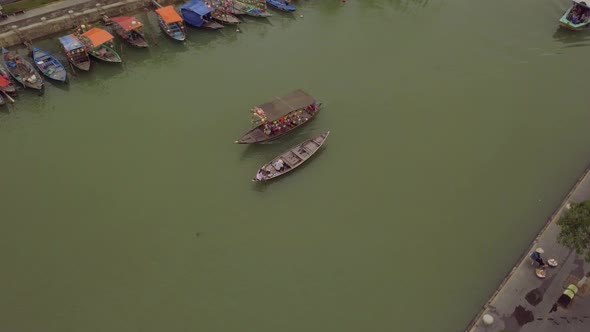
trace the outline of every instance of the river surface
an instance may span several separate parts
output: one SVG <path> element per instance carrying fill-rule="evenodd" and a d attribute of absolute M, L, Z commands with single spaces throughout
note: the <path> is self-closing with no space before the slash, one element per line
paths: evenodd
<path fill-rule="evenodd" d="M 68 86 L 48 84 L 44 97 L 22 90 L 16 104 L 0 110 L 0 331 L 92 332 L 165 331 L 244 332 L 311 331 L 459 331 L 465 327 L 503 278 L 590 161 L 590 114 L 588 110 L 589 32 L 572 33 L 558 28 L 558 19 L 569 5 L 567 1 L 369 0 L 341 2 L 336 0 L 299 1 L 298 14 L 276 14 L 270 19 L 247 19 L 240 31 L 207 32 L 191 29 L 184 45 L 162 36 L 153 13 L 139 13 L 153 46 L 148 50 L 133 49 L 115 40 L 125 62 L 122 66 L 94 63 L 91 72 L 73 76 Z M 256 147 L 232 144 L 250 125 L 249 108 L 301 87 L 326 105 L 316 120 L 280 141 Z M 262 186 L 250 182 L 258 167 L 291 145 L 328 129 L 332 132 L 324 147 L 308 164 L 280 180 Z M 58 53 L 55 37 L 35 44 Z"/>

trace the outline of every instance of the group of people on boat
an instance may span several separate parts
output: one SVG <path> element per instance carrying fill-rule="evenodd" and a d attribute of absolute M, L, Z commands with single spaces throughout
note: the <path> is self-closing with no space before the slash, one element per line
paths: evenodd
<path fill-rule="evenodd" d="M 301 109 L 296 111 L 289 113 L 283 117 L 277 120 L 273 121 L 266 122 L 264 129 L 264 133 L 269 136 L 277 134 L 284 130 L 295 127 L 308 120 L 310 118 L 304 113 L 304 109 Z M 317 111 L 318 107 L 315 103 L 307 106 L 305 109 L 308 113 L 313 113 Z"/>
<path fill-rule="evenodd" d="M 574 3 L 574 4 L 571 11 L 570 12 L 567 16 L 567 20 L 574 24 L 578 24 L 586 22 L 590 19 L 590 9 L 587 7 L 585 2 L 581 2 L 578 4 L 579 3 Z"/>

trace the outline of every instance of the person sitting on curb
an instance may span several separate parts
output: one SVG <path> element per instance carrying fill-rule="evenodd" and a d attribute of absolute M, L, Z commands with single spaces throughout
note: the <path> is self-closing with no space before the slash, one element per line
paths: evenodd
<path fill-rule="evenodd" d="M 545 267 L 546 265 L 541 256 L 544 252 L 545 251 L 541 248 L 537 248 L 530 256 L 530 258 L 538 263 L 540 267 Z"/>

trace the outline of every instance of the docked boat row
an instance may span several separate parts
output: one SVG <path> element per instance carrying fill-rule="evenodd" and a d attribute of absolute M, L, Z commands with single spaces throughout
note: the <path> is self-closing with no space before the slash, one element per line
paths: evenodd
<path fill-rule="evenodd" d="M 295 7 L 291 4 L 291 0 L 191 0 L 179 7 L 180 13 L 172 6 L 161 6 L 156 1 L 152 0 L 156 7 L 154 11 L 158 19 L 159 25 L 166 35 L 175 40 L 183 42 L 186 38 L 186 31 L 184 23 L 197 28 L 210 29 L 221 29 L 226 25 L 237 24 L 241 22 L 237 15 L 246 15 L 256 17 L 264 17 L 273 16 L 267 11 L 267 6 L 283 11 L 296 11 Z M 11 78 L 23 87 L 39 90 L 43 89 L 44 81 L 40 73 L 48 79 L 59 82 L 66 82 L 68 77 L 65 66 L 54 56 L 40 48 L 32 47 L 31 52 L 32 64 L 23 57 L 15 52 L 2 48 L 2 63 L 4 67 L 0 72 L 0 105 L 4 104 L 6 99 L 13 101 L 10 96 L 14 96 L 16 92 Z M 109 63 L 121 63 L 123 58 L 115 51 L 113 34 L 105 29 L 88 25 L 81 25 L 77 30 L 70 34 L 58 38 L 62 51 L 72 67 L 81 71 L 89 71 L 91 67 L 90 57 Z M 132 16 L 109 17 L 106 23 L 113 28 L 109 29 L 130 45 L 140 48 L 148 48 L 149 44 L 142 30 L 143 24 L 136 18 Z M 269 128 L 254 130 L 243 138 L 245 143 L 265 135 L 264 131 Z"/>
<path fill-rule="evenodd" d="M 323 104 L 317 102 L 314 97 L 300 89 L 281 97 L 276 97 L 269 101 L 254 107 L 251 111 L 251 121 L 253 127 L 234 142 L 240 144 L 255 144 L 268 142 L 279 138 L 301 127 L 316 117 Z M 252 181 L 259 182 L 267 181 L 288 173 L 300 166 L 322 147 L 330 132 L 328 131 L 318 136 L 306 140 L 289 149 L 262 166 L 257 172 Z"/>
<path fill-rule="evenodd" d="M 574 0 L 572 5 L 563 15 L 560 19 L 560 26 L 574 31 L 581 30 L 588 27 L 590 24 L 590 6 L 584 1 Z"/>

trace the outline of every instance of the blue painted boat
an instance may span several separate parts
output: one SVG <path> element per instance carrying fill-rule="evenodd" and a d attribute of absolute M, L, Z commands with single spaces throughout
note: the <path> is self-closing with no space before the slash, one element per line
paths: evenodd
<path fill-rule="evenodd" d="M 283 11 L 290 12 L 296 11 L 296 7 L 292 6 L 290 0 L 266 0 L 267 4 L 271 6 L 276 9 Z"/>
<path fill-rule="evenodd" d="M 560 19 L 560 24 L 561 26 L 571 30 L 580 30 L 587 27 L 590 23 L 590 8 L 586 2 L 574 0 L 572 7 L 568 9 Z"/>
<path fill-rule="evenodd" d="M 180 6 L 180 12 L 182 17 L 186 23 L 192 26 L 199 28 L 215 29 L 219 29 L 223 28 L 223 25 L 212 21 L 211 12 L 216 9 L 201 0 L 192 0 Z"/>
<path fill-rule="evenodd" d="M 65 82 L 67 78 L 67 73 L 65 68 L 58 59 L 46 52 L 37 48 L 33 48 L 32 55 L 33 60 L 35 65 L 41 73 L 42 73 L 47 77 L 56 81 Z"/>

